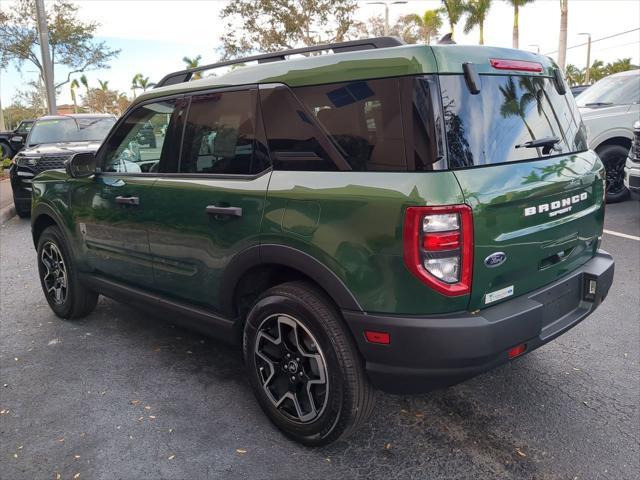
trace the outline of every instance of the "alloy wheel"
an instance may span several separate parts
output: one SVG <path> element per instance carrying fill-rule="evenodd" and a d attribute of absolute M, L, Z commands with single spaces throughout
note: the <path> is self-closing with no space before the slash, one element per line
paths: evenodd
<path fill-rule="evenodd" d="M 41 253 L 40 259 L 45 269 L 43 273 L 43 281 L 47 294 L 56 305 L 62 305 L 66 301 L 68 290 L 68 283 L 67 270 L 61 252 L 55 243 L 48 242 L 43 245 Z"/>
<path fill-rule="evenodd" d="M 254 354 L 258 377 L 265 393 L 274 407 L 290 420 L 297 423 L 309 423 L 318 418 L 323 412 L 327 404 L 329 385 L 325 357 L 312 333 L 293 316 L 282 314 L 275 314 L 266 318 L 259 327 L 254 346 Z"/>
<path fill-rule="evenodd" d="M 624 170 L 626 158 L 621 156 L 617 156 L 608 160 L 605 164 L 606 186 L 606 194 L 617 194 L 624 190 Z"/>

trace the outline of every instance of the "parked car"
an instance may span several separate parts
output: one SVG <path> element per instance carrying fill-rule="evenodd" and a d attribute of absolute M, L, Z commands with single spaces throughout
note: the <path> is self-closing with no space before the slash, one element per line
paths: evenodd
<path fill-rule="evenodd" d="M 147 123 L 139 130 L 137 140 L 140 145 L 145 145 L 151 148 L 156 148 L 156 138 L 153 126 L 149 123 Z"/>
<path fill-rule="evenodd" d="M 624 183 L 624 168 L 633 137 L 632 126 L 634 122 L 640 118 L 640 70 L 632 70 L 609 76 L 597 82 L 590 88 L 576 98 L 584 122 L 587 127 L 589 147 L 597 152 L 604 165 L 607 173 L 607 181 L 606 194 L 607 202 L 618 202 L 626 199 L 630 193 Z"/>
<path fill-rule="evenodd" d="M 71 115 L 44 116 L 36 120 L 29 132 L 23 149 L 16 154 L 9 171 L 16 213 L 21 217 L 29 217 L 31 210 L 31 204 L 32 182 L 35 175 L 46 170 L 64 168 L 65 163 L 75 152 L 95 152 L 103 139 L 115 122 L 115 118 L 111 115 L 103 114 L 75 114 Z"/>
<path fill-rule="evenodd" d="M 631 148 L 625 166 L 625 178 L 624 182 L 625 186 L 630 192 L 631 196 L 636 199 L 640 199 L 640 121 L 634 123 L 633 130 L 634 136 Z"/>
<path fill-rule="evenodd" d="M 582 93 L 586 90 L 592 85 L 575 85 L 570 87 L 571 92 L 574 97 L 575 97 Z"/>
<path fill-rule="evenodd" d="M 95 308 L 99 293 L 170 314 L 173 319 L 242 347 L 248 380 L 265 414 L 288 436 L 307 445 L 323 445 L 346 435 L 368 420 L 374 404 L 374 387 L 398 393 L 418 393 L 454 384 L 532 351 L 574 327 L 602 303 L 613 281 L 613 257 L 600 249 L 604 216 L 604 168 L 597 155 L 589 149 L 577 106 L 557 66 L 549 58 L 518 50 L 450 45 L 404 45 L 397 39 L 382 37 L 266 54 L 237 60 L 258 64 L 190 82 L 193 73 L 223 66 L 226 62 L 168 74 L 157 88 L 138 97 L 108 135 L 96 154 L 75 154 L 64 171 L 44 172 L 34 179 L 32 232 L 44 296 L 55 314 L 65 319 L 83 318 Z M 131 155 L 131 143 L 145 124 L 168 125 L 156 148 Z M 330 50 L 332 55 L 289 56 Z"/>
<path fill-rule="evenodd" d="M 13 131 L 0 132 L 0 159 L 7 158 L 12 158 L 23 146 L 26 138 L 35 120 L 22 120 Z"/>

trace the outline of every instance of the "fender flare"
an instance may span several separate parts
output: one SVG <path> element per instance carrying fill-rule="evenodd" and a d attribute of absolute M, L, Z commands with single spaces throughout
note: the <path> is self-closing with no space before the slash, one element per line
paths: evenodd
<path fill-rule="evenodd" d="M 237 254 L 224 271 L 220 285 L 220 299 L 223 312 L 231 315 L 234 311 L 234 292 L 242 276 L 251 269 L 263 265 L 278 265 L 294 269 L 314 280 L 336 303 L 341 310 L 362 311 L 362 307 L 341 279 L 330 269 L 314 257 L 293 247 L 273 244 L 264 244 L 250 247 Z"/>

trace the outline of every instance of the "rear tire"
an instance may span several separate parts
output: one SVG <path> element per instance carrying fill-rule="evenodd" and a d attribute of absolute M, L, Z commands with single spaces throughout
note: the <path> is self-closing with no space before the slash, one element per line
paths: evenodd
<path fill-rule="evenodd" d="M 12 158 L 13 154 L 12 147 L 11 149 L 10 145 L 4 142 L 0 142 L 0 160 L 2 160 L 6 158 Z"/>
<path fill-rule="evenodd" d="M 326 295 L 309 284 L 302 282 L 290 282 L 271 288 L 258 298 L 248 315 L 245 325 L 243 339 L 243 353 L 251 385 L 260 405 L 271 421 L 288 437 L 309 446 L 325 445 L 351 433 L 369 417 L 374 405 L 374 391 L 366 377 L 362 360 L 338 310 Z"/>
<path fill-rule="evenodd" d="M 31 210 L 20 206 L 16 200 L 15 194 L 13 197 L 14 205 L 16 212 L 17 215 L 21 218 L 29 218 L 31 215 Z"/>
<path fill-rule="evenodd" d="M 629 151 L 628 149 L 620 145 L 607 145 L 598 149 L 597 152 L 601 160 L 605 167 L 606 179 L 606 203 L 616 203 L 626 200 L 629 196 L 629 191 L 625 186 L 623 182 L 624 178 L 624 168 Z"/>
<path fill-rule="evenodd" d="M 43 292 L 51 309 L 58 317 L 66 319 L 75 319 L 85 317 L 94 310 L 98 299 L 98 294 L 84 287 L 79 281 L 77 269 L 61 232 L 57 226 L 48 226 L 39 237 L 37 250 L 39 275 Z"/>

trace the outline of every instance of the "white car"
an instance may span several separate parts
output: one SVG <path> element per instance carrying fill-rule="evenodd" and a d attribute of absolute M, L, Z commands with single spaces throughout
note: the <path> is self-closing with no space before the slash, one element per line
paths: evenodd
<path fill-rule="evenodd" d="M 607 202 L 614 202 L 621 201 L 629 197 L 629 192 L 624 183 L 624 168 L 633 137 L 632 125 L 640 119 L 640 70 L 632 70 L 625 72 L 614 74 L 598 81 L 591 87 L 578 96 L 576 100 L 588 132 L 588 139 L 589 147 L 597 152 L 605 166 L 607 177 Z"/>

